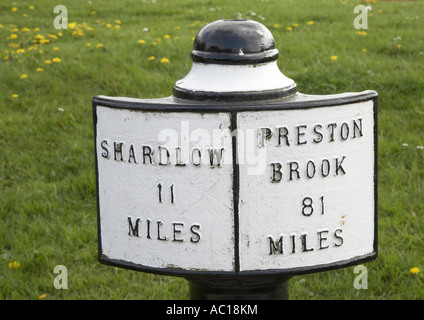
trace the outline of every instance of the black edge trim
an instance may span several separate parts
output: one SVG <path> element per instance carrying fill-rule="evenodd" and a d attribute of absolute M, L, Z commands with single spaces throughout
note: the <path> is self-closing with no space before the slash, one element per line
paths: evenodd
<path fill-rule="evenodd" d="M 138 271 L 163 275 L 183 277 L 193 278 L 199 276 L 231 277 L 244 278 L 263 276 L 283 276 L 307 274 L 311 273 L 328 271 L 373 261 L 377 258 L 377 252 L 371 252 L 371 253 L 332 263 L 301 267 L 282 269 L 252 270 L 236 272 L 228 271 L 193 270 L 188 270 L 175 268 L 155 268 L 117 259 L 111 259 L 104 256 L 99 256 L 99 261 L 103 264 Z"/>
<path fill-rule="evenodd" d="M 94 145 L 95 163 L 96 185 L 96 189 L 97 219 L 97 227 L 98 249 L 98 258 L 99 262 L 101 260 L 102 252 L 101 236 L 100 213 L 100 205 L 99 182 L 99 178 L 97 152 L 97 106 L 93 99 L 92 106 L 93 121 L 94 137 Z"/>
<path fill-rule="evenodd" d="M 266 51 L 255 53 L 246 53 L 243 55 L 236 54 L 232 52 L 210 52 L 206 51 L 194 50 L 191 51 L 191 58 L 193 62 L 197 62 L 210 64 L 231 65 L 252 65 L 274 61 L 278 60 L 279 54 L 279 50 L 274 48 Z"/>
<path fill-rule="evenodd" d="M 208 101 L 222 101 L 229 102 L 240 101 L 238 102 L 247 101 L 254 101 L 272 99 L 276 99 L 285 98 L 293 95 L 297 93 L 297 87 L 295 86 L 289 89 L 283 89 L 264 91 L 240 92 L 220 92 L 192 91 L 180 88 L 177 86 L 173 86 L 173 95 L 178 98 L 183 99 L 193 100 Z"/>
<path fill-rule="evenodd" d="M 122 108 L 131 110 L 169 112 L 238 112 L 247 111 L 264 111 L 294 109 L 304 109 L 322 107 L 328 107 L 366 101 L 373 99 L 379 95 L 374 91 L 368 91 L 362 94 L 341 97 L 337 97 L 333 99 L 327 99 L 307 100 L 290 101 L 291 97 L 280 100 L 275 100 L 261 101 L 254 103 L 247 101 L 243 103 L 237 102 L 228 102 L 222 101 L 215 103 L 211 103 L 211 101 L 196 101 L 180 99 L 176 98 L 172 99 L 157 99 L 133 101 L 121 101 L 100 96 L 96 96 L 92 98 L 93 103 L 99 106 L 114 108 Z"/>
<path fill-rule="evenodd" d="M 239 162 L 237 156 L 238 155 L 237 148 L 237 138 L 238 140 L 237 131 L 237 113 L 233 112 L 231 115 L 231 128 L 233 133 L 232 138 L 232 150 L 233 172 L 233 199 L 234 221 L 234 253 L 235 257 L 234 264 L 235 272 L 240 273 L 240 257 L 239 250 L 240 246 L 239 237 L 239 228 L 240 230 L 239 221 L 239 193 L 240 189 L 239 168 Z"/>
<path fill-rule="evenodd" d="M 374 215 L 374 242 L 373 246 L 376 257 L 378 253 L 378 114 L 378 95 L 373 98 L 374 105 L 373 109 L 374 117 L 374 199 L 375 203 L 374 204 L 375 208 Z"/>

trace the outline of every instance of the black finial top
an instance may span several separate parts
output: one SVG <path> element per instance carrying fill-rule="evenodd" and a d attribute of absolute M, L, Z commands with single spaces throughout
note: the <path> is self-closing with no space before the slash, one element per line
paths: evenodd
<path fill-rule="evenodd" d="M 275 43 L 272 34 L 265 26 L 258 22 L 251 20 L 219 20 L 211 23 L 202 28 L 195 37 L 191 54 L 192 61 L 197 62 L 217 64 L 231 64 L 235 65 L 252 64 L 258 64 L 277 60 L 279 53 L 275 47 Z"/>

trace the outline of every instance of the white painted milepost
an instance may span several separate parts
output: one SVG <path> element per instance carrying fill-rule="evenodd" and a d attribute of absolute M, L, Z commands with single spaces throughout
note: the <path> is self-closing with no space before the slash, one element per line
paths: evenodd
<path fill-rule="evenodd" d="M 243 131 L 249 128 L 257 128 L 259 134 L 256 144 L 259 150 L 264 149 L 266 168 L 264 173 L 261 166 L 240 165 L 240 262 L 241 270 L 266 270 L 275 269 L 284 270 L 320 267 L 374 254 L 375 236 L 375 182 L 374 105 L 373 100 L 339 106 L 323 107 L 305 110 L 291 110 L 260 112 L 238 112 L 238 128 Z"/>
<path fill-rule="evenodd" d="M 247 20 L 219 20 L 206 25 L 196 36 L 191 54 L 193 66 L 187 76 L 175 83 L 172 97 L 146 99 L 100 96 L 93 97 L 93 109 L 97 189 L 99 259 L 102 263 L 146 272 L 185 277 L 190 283 L 190 296 L 196 299 L 279 299 L 288 297 L 287 281 L 294 275 L 331 270 L 371 261 L 377 257 L 377 92 L 370 90 L 321 96 L 299 93 L 295 82 L 281 73 L 277 65 L 278 52 L 270 31 L 259 23 Z"/>
<path fill-rule="evenodd" d="M 234 230 L 232 192 L 232 169 L 231 138 L 229 134 L 230 118 L 228 114 L 215 113 L 202 115 L 198 113 L 165 113 L 151 112 L 147 113 L 103 107 L 97 107 L 97 157 L 99 180 L 99 196 L 102 255 L 108 259 L 146 267 L 194 270 L 233 271 L 234 258 Z M 212 146 L 206 136 L 210 134 L 222 135 L 218 146 Z M 209 161 L 210 153 L 213 157 L 212 166 Z M 226 161 L 231 163 L 224 166 L 224 156 Z"/>

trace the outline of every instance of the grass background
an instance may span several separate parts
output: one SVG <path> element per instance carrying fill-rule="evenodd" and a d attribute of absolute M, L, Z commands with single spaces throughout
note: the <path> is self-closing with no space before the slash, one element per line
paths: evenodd
<path fill-rule="evenodd" d="M 325 94 L 372 89 L 379 93 L 378 153 L 379 179 L 379 257 L 368 265 L 368 290 L 354 290 L 354 267 L 321 273 L 293 277 L 290 281 L 290 299 L 424 299 L 424 150 L 417 147 L 424 146 L 424 2 L 420 1 L 289 1 L 260 0 L 248 1 L 200 1 L 131 0 L 121 1 L 79 0 L 55 2 L 45 0 L 0 2 L 0 299 L 188 299 L 188 284 L 184 279 L 147 274 L 101 265 L 97 260 L 96 201 L 91 98 L 97 94 L 149 98 L 171 95 L 174 83 L 185 76 L 191 68 L 190 53 L 194 37 L 201 27 L 214 20 L 243 18 L 257 20 L 270 29 L 280 52 L 278 63 L 283 73 L 296 81 L 299 91 L 310 94 Z M 353 8 L 360 3 L 372 6 L 365 36 L 353 28 Z M 66 5 L 71 29 L 57 30 L 53 28 L 54 5 Z M 55 265 L 65 265 L 68 269 L 68 290 L 56 290 L 53 285 Z M 43 36 L 46 43 L 34 42 L 37 35 Z M 409 272 L 414 266 L 421 270 L 417 275 Z M 59 57 L 61 62 L 45 63 Z M 166 57 L 170 63 L 160 63 Z"/>

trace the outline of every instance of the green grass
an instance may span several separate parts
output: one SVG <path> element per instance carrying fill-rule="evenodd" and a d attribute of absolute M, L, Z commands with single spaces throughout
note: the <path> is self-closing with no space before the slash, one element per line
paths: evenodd
<path fill-rule="evenodd" d="M 423 76 L 424 42 L 422 35 L 424 28 L 424 2 L 385 2 L 371 3 L 372 8 L 367 35 L 357 35 L 353 25 L 353 7 L 361 2 L 332 0 L 320 1 L 164 1 L 61 1 L 67 6 L 69 21 L 78 23 L 84 34 L 72 35 L 76 29 L 58 30 L 53 28 L 54 15 L 52 1 L 16 1 L 17 12 L 12 12 L 12 2 L 1 2 L 0 8 L 0 93 L 0 299 L 36 299 L 45 293 L 45 299 L 188 299 L 188 284 L 184 279 L 147 274 L 101 265 L 97 260 L 96 198 L 91 98 L 97 94 L 148 98 L 172 95 L 173 84 L 189 72 L 191 64 L 189 56 L 193 38 L 203 25 L 218 19 L 242 17 L 259 21 L 270 29 L 280 52 L 279 65 L 284 74 L 295 80 L 301 93 L 324 94 L 373 89 L 379 93 L 378 153 L 379 185 L 379 255 L 376 261 L 368 263 L 368 290 L 354 290 L 354 267 L 322 273 L 298 276 L 290 279 L 290 299 L 424 299 L 424 151 L 416 146 L 424 146 L 424 80 Z M 68 290 L 56 290 L 53 285 L 55 265 L 65 265 L 68 269 Z M 50 42 L 33 48 L 36 34 L 44 35 Z M 62 62 L 47 64 L 43 61 L 59 57 Z M 417 266 L 421 271 L 416 276 L 408 270 Z M 8 264 L 15 261 L 20 263 L 14 270 Z M 121 20 L 120 29 L 115 28 L 116 20 Z M 161 58 L 169 58 L 169 63 L 160 63 Z M 28 79 L 20 79 L 21 74 L 28 74 Z M 19 38 L 9 39 L 11 34 L 16 34 Z M 146 44 L 137 43 L 142 38 Z"/>

